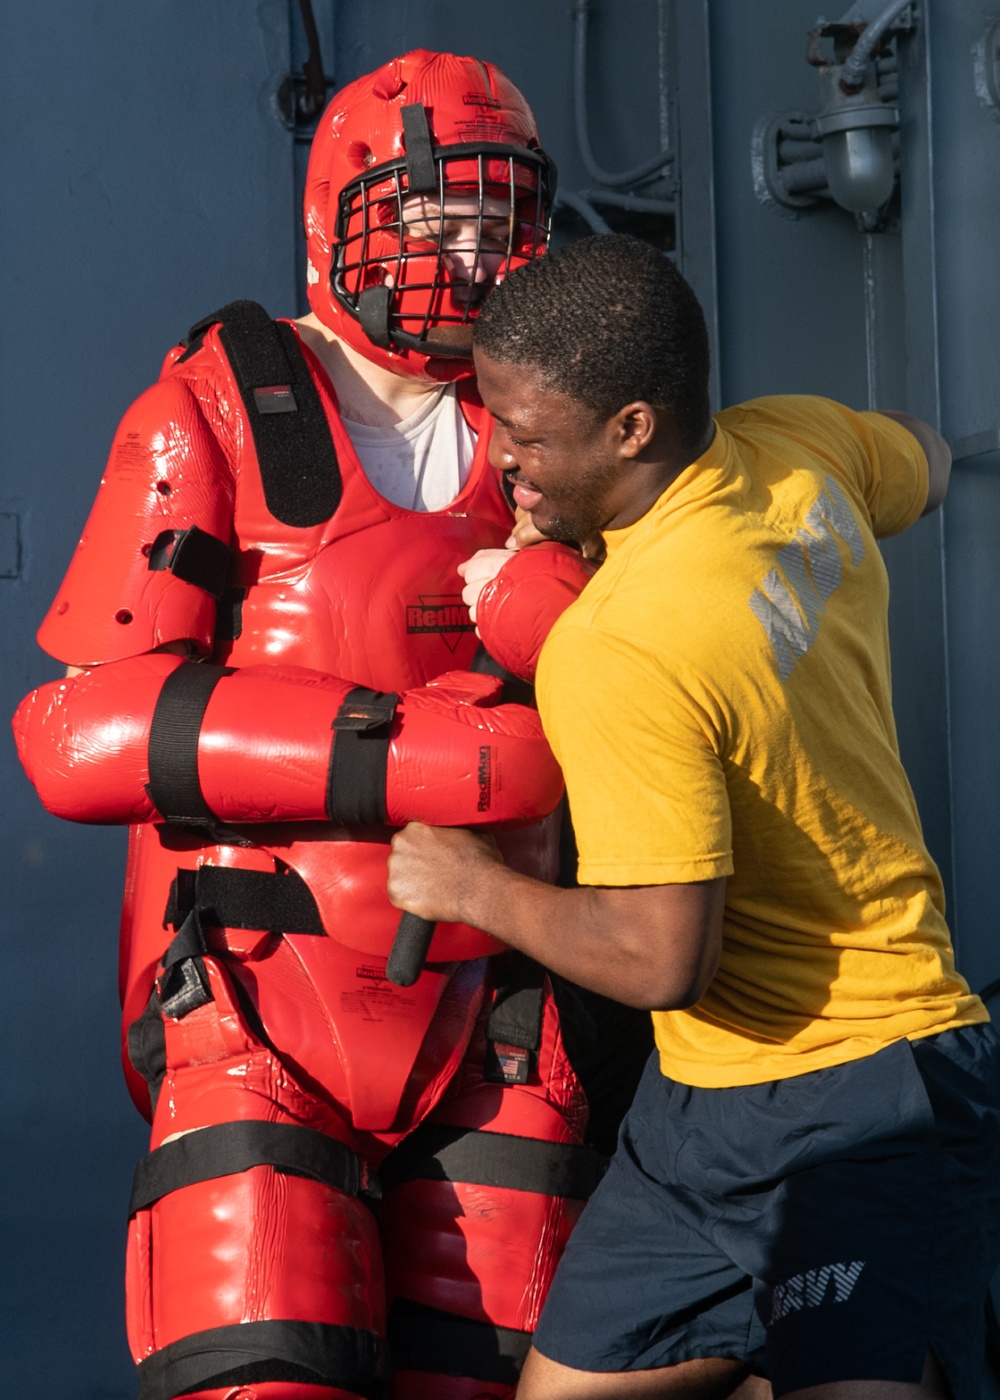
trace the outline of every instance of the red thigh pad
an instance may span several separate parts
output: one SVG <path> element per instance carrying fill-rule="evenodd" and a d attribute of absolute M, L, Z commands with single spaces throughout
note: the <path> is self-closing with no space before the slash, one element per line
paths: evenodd
<path fill-rule="evenodd" d="M 369 1178 L 336 1111 L 296 1083 L 274 1053 L 256 1037 L 236 1003 L 227 974 L 215 958 L 200 959 L 212 997 L 177 1020 L 164 1015 L 165 1070 L 154 1119 L 153 1150 L 137 1169 L 131 1212 L 127 1265 L 127 1322 L 143 1400 L 168 1400 L 178 1394 L 226 1395 L 242 1386 L 254 1400 L 290 1399 L 296 1386 L 313 1400 L 373 1395 L 382 1375 L 385 1326 L 381 1252 L 376 1219 L 362 1197 Z"/>
<path fill-rule="evenodd" d="M 582 1091 L 563 1050 L 554 1003 L 546 981 L 538 1043 L 526 1083 L 490 1083 L 483 1068 L 491 1059 L 486 1039 L 488 1018 L 483 1016 L 462 1072 L 439 1107 L 383 1164 L 382 1227 L 390 1298 L 389 1335 L 397 1400 L 468 1400 L 511 1395 L 560 1255 L 587 1196 L 600 1177 L 604 1162 L 581 1142 L 587 1114 Z"/>

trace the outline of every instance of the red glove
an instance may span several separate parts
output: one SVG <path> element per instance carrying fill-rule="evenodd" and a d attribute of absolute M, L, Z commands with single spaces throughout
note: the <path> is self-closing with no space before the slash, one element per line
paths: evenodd
<path fill-rule="evenodd" d="M 556 620 L 581 592 L 596 570 L 578 552 L 566 545 L 550 542 L 529 546 L 514 552 L 495 577 L 482 588 L 476 604 L 476 624 L 487 652 L 506 669 L 525 680 L 533 680 L 541 648 Z"/>

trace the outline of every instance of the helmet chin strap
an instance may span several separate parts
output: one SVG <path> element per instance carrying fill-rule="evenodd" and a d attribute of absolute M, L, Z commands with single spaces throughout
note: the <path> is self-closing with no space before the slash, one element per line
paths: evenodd
<path fill-rule="evenodd" d="M 368 339 L 377 347 L 384 350 L 392 350 L 392 345 L 389 333 L 389 323 L 392 289 L 387 285 L 369 287 L 361 293 L 358 300 L 358 311 L 361 327 Z"/>

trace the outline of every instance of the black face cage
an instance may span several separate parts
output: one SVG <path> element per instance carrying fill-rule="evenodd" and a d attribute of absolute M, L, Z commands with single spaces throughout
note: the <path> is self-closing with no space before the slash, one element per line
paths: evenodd
<path fill-rule="evenodd" d="M 469 280 L 475 285 L 482 255 L 483 223 L 486 197 L 505 187 L 509 198 L 506 244 L 495 282 L 534 257 L 547 246 L 555 181 L 555 165 L 543 151 L 496 143 L 467 144 L 442 147 L 432 153 L 428 141 L 422 169 L 411 156 L 374 166 L 345 187 L 339 198 L 330 286 L 338 302 L 359 322 L 372 343 L 384 349 L 413 349 L 432 356 L 470 358 L 471 348 L 432 339 L 433 327 L 470 325 L 474 320 L 480 303 L 471 296 L 461 312 L 445 308 L 448 289 L 456 283 L 445 264 L 444 209 L 448 193 L 476 196 L 476 238 Z M 405 198 L 418 192 L 438 201 L 439 210 L 436 248 L 406 249 Z M 373 221 L 374 207 L 394 204 L 394 217 L 386 222 Z M 531 171 L 533 191 L 517 180 L 518 169 Z M 476 163 L 476 185 L 469 180 L 469 166 Z M 448 174 L 458 165 L 463 167 L 459 178 Z M 496 178 L 501 162 L 506 169 L 502 180 Z"/>

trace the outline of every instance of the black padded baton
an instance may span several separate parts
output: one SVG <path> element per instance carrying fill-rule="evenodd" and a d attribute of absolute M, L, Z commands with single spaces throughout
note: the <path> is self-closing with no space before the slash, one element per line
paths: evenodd
<path fill-rule="evenodd" d="M 386 977 L 394 984 L 403 987 L 409 987 L 415 983 L 423 969 L 436 923 L 405 910 L 400 919 L 393 945 L 386 966 Z"/>

